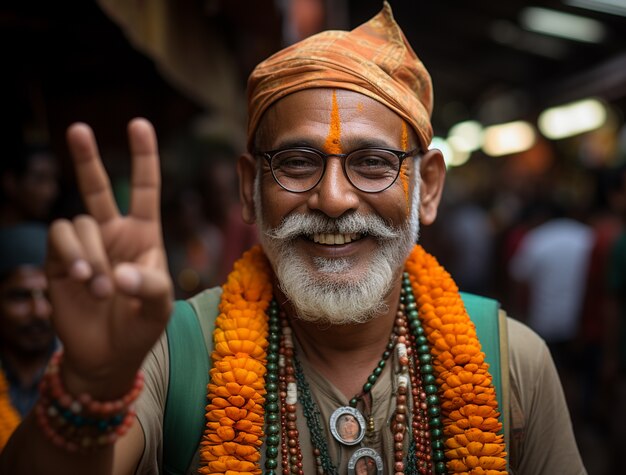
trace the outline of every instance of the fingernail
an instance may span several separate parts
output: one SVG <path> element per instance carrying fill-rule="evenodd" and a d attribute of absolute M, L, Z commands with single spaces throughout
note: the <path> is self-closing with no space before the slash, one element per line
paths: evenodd
<path fill-rule="evenodd" d="M 110 296 L 113 292 L 113 286 L 108 276 L 100 274 L 94 277 L 91 282 L 90 286 L 92 291 L 95 296 L 103 298 Z"/>
<path fill-rule="evenodd" d="M 88 279 L 91 275 L 91 268 L 87 262 L 83 259 L 79 259 L 72 264 L 70 268 L 70 275 L 74 278 L 80 280 L 84 280 Z"/>
<path fill-rule="evenodd" d="M 115 270 L 115 275 L 117 283 L 125 292 L 132 294 L 136 293 L 139 288 L 141 282 L 141 278 L 140 274 L 133 266 L 125 264 L 120 264 Z"/>

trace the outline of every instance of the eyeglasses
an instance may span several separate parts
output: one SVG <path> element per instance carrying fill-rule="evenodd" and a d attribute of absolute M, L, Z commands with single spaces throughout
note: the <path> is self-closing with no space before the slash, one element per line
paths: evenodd
<path fill-rule="evenodd" d="M 369 193 L 376 193 L 384 191 L 395 182 L 399 174 L 403 160 L 420 152 L 416 149 L 406 152 L 380 148 L 366 148 L 353 151 L 347 154 L 327 154 L 312 148 L 289 148 L 285 149 L 256 153 L 259 156 L 263 156 L 268 162 L 274 179 L 281 187 L 290 192 L 299 193 L 307 192 L 316 187 L 324 175 L 328 157 L 337 157 L 342 159 L 344 173 L 350 183 L 358 190 Z"/>

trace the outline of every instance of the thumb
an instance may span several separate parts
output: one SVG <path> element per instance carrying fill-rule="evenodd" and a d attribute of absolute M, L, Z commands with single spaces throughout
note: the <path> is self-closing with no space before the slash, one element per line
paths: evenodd
<path fill-rule="evenodd" d="M 121 263 L 114 268 L 113 277 L 117 288 L 125 295 L 139 299 L 142 303 L 142 314 L 159 318 L 166 318 L 170 315 L 172 308 L 173 292 L 171 280 L 166 272 L 152 268 L 145 268 L 138 265 L 127 263 Z"/>

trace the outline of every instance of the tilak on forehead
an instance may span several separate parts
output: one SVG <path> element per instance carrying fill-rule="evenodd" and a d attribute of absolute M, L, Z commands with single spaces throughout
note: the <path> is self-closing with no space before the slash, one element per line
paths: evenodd
<path fill-rule="evenodd" d="M 428 149 L 433 134 L 430 119 L 433 101 L 431 80 L 427 71 L 412 49 L 394 18 L 389 4 L 385 1 L 383 9 L 373 18 L 351 31 L 327 31 L 317 34 L 278 52 L 257 66 L 248 79 L 248 149 L 253 151 L 255 134 L 261 118 L 266 110 L 279 99 L 297 91 L 314 88 L 346 89 L 360 93 L 385 105 L 402 117 L 414 130 L 418 138 L 420 147 L 424 151 Z"/>
<path fill-rule="evenodd" d="M 336 91 L 333 89 L 332 96 L 332 101 L 329 125 L 329 132 L 324 145 L 324 152 L 331 154 L 342 154 L 341 139 L 341 126 L 339 108 L 337 100 Z"/>

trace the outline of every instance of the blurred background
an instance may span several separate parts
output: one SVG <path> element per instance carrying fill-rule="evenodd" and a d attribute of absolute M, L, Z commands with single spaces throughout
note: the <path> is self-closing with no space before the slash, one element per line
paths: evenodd
<path fill-rule="evenodd" d="M 443 150 L 449 172 L 438 223 L 422 231 L 422 242 L 451 272 L 462 289 L 499 299 L 509 314 L 529 324 L 545 338 L 554 354 L 564 386 L 581 450 L 590 474 L 618 473 L 616 442 L 624 440 L 624 366 L 619 366 L 619 349 L 626 346 L 626 339 L 619 339 L 619 318 L 626 319 L 624 269 L 618 262 L 625 263 L 626 173 L 626 0 L 497 1 L 493 0 L 418 2 L 393 0 L 394 15 L 432 76 L 435 94 L 433 146 Z M 381 0 L 117 0 L 46 2 L 39 0 L 6 1 L 0 5 L 0 38 L 2 66 L 0 77 L 1 190 L 0 227 L 28 220 L 49 221 L 58 217 L 70 217 L 82 211 L 64 135 L 68 124 L 81 120 L 93 126 L 121 208 L 127 207 L 129 166 L 125 126 L 135 115 L 149 118 L 157 129 L 162 157 L 164 234 L 178 297 L 185 297 L 222 282 L 234 259 L 256 241 L 255 230 L 240 220 L 234 160 L 245 147 L 245 81 L 255 64 L 280 48 L 326 28 L 351 29 L 380 11 Z"/>

